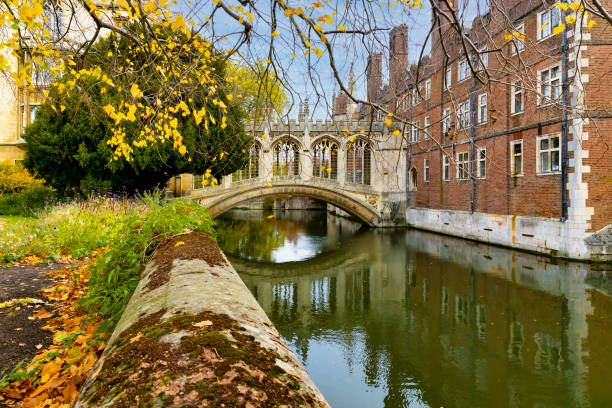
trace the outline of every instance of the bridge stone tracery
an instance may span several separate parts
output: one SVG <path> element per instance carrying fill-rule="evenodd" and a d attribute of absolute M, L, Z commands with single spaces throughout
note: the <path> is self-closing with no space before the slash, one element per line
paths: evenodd
<path fill-rule="evenodd" d="M 193 177 L 193 184 L 187 196 L 210 208 L 210 213 L 214 217 L 244 202 L 267 196 L 285 197 L 290 196 L 305 196 L 322 200 L 345 210 L 371 226 L 384 227 L 403 226 L 406 198 L 406 147 L 401 138 L 391 134 L 383 122 L 345 121 L 335 121 L 298 122 L 291 120 L 287 122 L 264 123 L 248 130 L 254 134 L 254 143 L 249 153 L 249 159 L 244 169 L 228 176 L 224 176 L 220 185 L 212 187 L 202 187 L 200 178 L 184 174 L 183 178 Z"/>

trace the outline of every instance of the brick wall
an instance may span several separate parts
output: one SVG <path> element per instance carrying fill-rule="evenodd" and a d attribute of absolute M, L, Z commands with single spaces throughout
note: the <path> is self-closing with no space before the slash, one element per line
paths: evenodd
<path fill-rule="evenodd" d="M 478 95 L 487 94 L 487 121 L 474 127 L 476 154 L 479 148 L 486 148 L 486 177 L 474 180 L 474 210 L 480 212 L 558 218 L 562 217 L 562 177 L 560 171 L 541 173 L 538 166 L 538 138 L 548 135 L 562 135 L 562 111 L 559 104 L 543 105 L 539 97 L 541 72 L 559 65 L 559 78 L 561 78 L 561 34 L 538 40 L 537 14 L 544 10 L 541 3 L 515 1 L 506 3 L 505 15 L 511 16 L 515 27 L 523 24 L 525 29 L 524 50 L 514 56 L 512 42 L 504 38 L 510 31 L 508 24 L 492 23 L 499 20 L 501 13 L 493 10 L 488 20 L 475 19 L 470 36 L 471 40 L 490 49 L 502 48 L 501 54 L 488 53 L 488 68 L 493 80 L 485 85 L 476 82 L 472 75 L 458 83 L 458 63 L 465 57 L 459 53 L 443 56 L 438 55 L 439 44 L 431 44 L 435 54 L 430 67 L 421 67 L 421 81 L 431 79 L 432 93 L 430 98 L 395 114 L 407 120 L 412 112 L 413 122 L 424 126 L 426 116 L 430 118 L 430 139 L 426 140 L 422 131 L 418 142 L 412 143 L 410 165 L 418 170 L 418 186 L 411 203 L 412 207 L 469 211 L 471 207 L 471 180 L 458 180 L 456 166 L 457 153 L 469 151 L 472 128 L 458 129 L 456 113 L 461 103 L 469 101 L 471 106 Z M 586 29 L 580 41 L 589 40 L 585 51 L 580 54 L 581 66 L 577 68 L 575 55 L 570 52 L 568 66 L 569 73 L 578 72 L 569 76 L 570 91 L 583 92 L 588 119 L 578 134 L 568 133 L 568 143 L 578 142 L 584 151 L 580 170 L 583 183 L 588 183 L 586 204 L 568 201 L 569 206 L 585 206 L 584 214 L 592 214 L 586 224 L 587 232 L 598 230 L 612 222 L 612 123 L 608 113 L 611 109 L 609 84 L 612 50 L 612 31 L 607 23 L 600 19 L 594 30 Z M 511 175 L 510 141 L 522 140 L 523 170 L 521 175 Z M 523 112 L 512 112 L 511 96 L 519 79 L 523 85 Z M 450 180 L 442 180 L 442 152 L 451 157 Z M 442 114 L 448 107 L 451 111 L 452 125 L 449 132 L 442 133 Z M 443 86 L 445 66 L 452 68 L 452 86 L 446 91 Z M 569 150 L 568 178 L 574 171 L 573 152 Z M 429 182 L 424 181 L 424 159 L 429 159 Z M 567 43 L 572 43 L 576 34 L 569 25 Z M 494 34 L 492 39 L 485 40 L 485 29 Z M 578 94 L 570 93 L 569 100 L 576 102 Z M 475 174 L 478 165 L 473 161 Z M 396 106 L 391 100 L 387 106 Z"/>

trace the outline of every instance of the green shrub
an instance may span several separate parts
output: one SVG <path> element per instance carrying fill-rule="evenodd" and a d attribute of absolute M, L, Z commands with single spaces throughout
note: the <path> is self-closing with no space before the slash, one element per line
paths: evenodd
<path fill-rule="evenodd" d="M 6 194 L 18 192 L 37 186 L 41 185 L 43 181 L 33 178 L 28 172 L 20 163 L 12 164 L 8 162 L 0 162 L 0 196 Z"/>
<path fill-rule="evenodd" d="M 56 195 L 52 189 L 41 185 L 35 185 L 27 189 L 17 192 L 6 194 L 0 196 L 0 214 L 5 215 L 11 215 L 32 216 L 49 204 L 57 200 Z"/>

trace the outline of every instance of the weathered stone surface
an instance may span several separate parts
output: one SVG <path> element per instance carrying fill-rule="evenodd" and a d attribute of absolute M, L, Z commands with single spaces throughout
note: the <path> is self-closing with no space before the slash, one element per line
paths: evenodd
<path fill-rule="evenodd" d="M 143 273 L 141 280 L 102 356 L 92 371 L 82 390 L 76 407 L 111 406 L 229 406 L 328 406 L 323 397 L 296 358 L 221 251 L 215 256 L 203 252 L 199 257 L 194 256 L 194 249 L 199 245 L 210 252 L 211 243 L 218 248 L 212 239 L 196 232 L 177 236 L 159 248 Z"/>

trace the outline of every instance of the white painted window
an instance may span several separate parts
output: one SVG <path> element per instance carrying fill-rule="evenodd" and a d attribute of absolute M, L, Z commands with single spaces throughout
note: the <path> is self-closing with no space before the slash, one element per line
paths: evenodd
<path fill-rule="evenodd" d="M 416 87 L 413 91 L 412 102 L 414 107 L 420 103 L 421 99 L 420 95 L 422 95 L 422 91 L 421 89 L 417 90 Z"/>
<path fill-rule="evenodd" d="M 450 159 L 448 155 L 447 154 L 443 154 L 443 178 L 446 182 L 450 180 Z"/>
<path fill-rule="evenodd" d="M 414 123 L 411 127 L 411 142 L 414 143 L 418 142 L 420 137 L 420 128 L 421 124 L 420 120 Z"/>
<path fill-rule="evenodd" d="M 537 172 L 541 174 L 548 173 L 552 173 L 560 171 L 560 138 L 558 134 L 554 135 L 548 135 L 537 137 Z"/>
<path fill-rule="evenodd" d="M 443 113 L 442 124 L 442 131 L 447 133 L 450 129 L 451 125 L 451 112 L 450 108 L 446 108 Z"/>
<path fill-rule="evenodd" d="M 480 178 L 486 178 L 486 148 L 484 147 L 480 147 L 482 148 L 477 148 L 477 177 Z"/>
<path fill-rule="evenodd" d="M 558 8 L 553 8 L 537 14 L 537 36 L 538 40 L 544 39 L 552 35 L 554 28 L 560 25 L 561 10 Z"/>
<path fill-rule="evenodd" d="M 559 99 L 561 92 L 561 74 L 560 66 L 557 65 L 540 71 L 539 70 L 538 77 L 540 93 L 539 103 L 545 105 L 553 102 Z"/>
<path fill-rule="evenodd" d="M 480 94 L 478 97 L 478 122 L 479 124 L 486 123 L 487 121 L 487 95 L 486 93 L 484 94 Z"/>
<path fill-rule="evenodd" d="M 465 60 L 461 60 L 458 64 L 458 83 L 461 82 L 470 77 L 470 68 L 467 60 L 463 59 Z"/>
<path fill-rule="evenodd" d="M 450 66 L 448 67 L 447 68 L 445 74 L 445 79 L 444 86 L 447 90 L 451 88 L 452 84 L 452 70 Z"/>
<path fill-rule="evenodd" d="M 431 96 L 431 80 L 429 79 L 425 81 L 424 88 L 424 97 L 425 99 L 429 99 Z"/>
<path fill-rule="evenodd" d="M 466 180 L 469 176 L 469 152 L 458 152 L 456 160 L 457 160 L 456 165 L 456 178 L 462 180 Z"/>
<path fill-rule="evenodd" d="M 424 161 L 424 182 L 429 182 L 430 178 L 430 168 L 429 159 L 425 158 Z"/>
<path fill-rule="evenodd" d="M 523 143 L 522 139 L 518 140 L 510 141 L 510 150 L 511 170 L 511 174 L 514 176 L 523 174 Z"/>
<path fill-rule="evenodd" d="M 525 27 L 524 23 L 519 25 L 515 27 L 515 33 L 513 33 L 513 38 L 514 46 L 512 51 L 513 55 L 524 50 L 525 46 L 524 40 L 525 32 Z"/>
<path fill-rule="evenodd" d="M 514 82 L 512 86 L 511 93 L 511 113 L 514 114 L 523 113 L 524 109 L 523 90 L 522 81 L 519 80 Z"/>
<path fill-rule="evenodd" d="M 458 129 L 467 129 L 470 125 L 470 101 L 464 101 L 458 105 L 457 116 L 457 125 Z"/>
<path fill-rule="evenodd" d="M 427 140 L 429 139 L 430 135 L 429 136 L 430 129 L 430 125 L 431 125 L 429 116 L 426 116 L 424 120 L 424 139 Z"/>
<path fill-rule="evenodd" d="M 481 69 L 482 68 L 487 68 L 488 66 L 488 56 L 487 47 L 485 46 L 479 50 L 480 62 Z"/>

